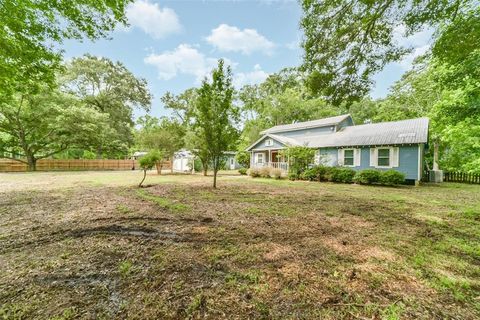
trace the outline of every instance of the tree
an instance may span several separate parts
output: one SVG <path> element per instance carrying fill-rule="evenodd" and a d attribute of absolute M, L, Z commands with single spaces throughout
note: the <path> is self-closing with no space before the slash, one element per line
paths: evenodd
<path fill-rule="evenodd" d="M 315 153 L 314 149 L 303 146 L 296 146 L 292 147 L 289 147 L 281 151 L 281 155 L 286 158 L 288 158 L 289 164 L 289 174 L 292 174 L 297 177 L 308 168 L 309 165 L 313 163 Z"/>
<path fill-rule="evenodd" d="M 28 164 L 28 170 L 36 170 L 36 163 L 40 159 L 49 157 L 71 148 L 82 148 L 86 149 L 109 140 L 109 136 L 114 132 L 109 126 L 109 120 L 107 115 L 85 107 L 74 98 L 57 91 L 51 91 L 48 87 L 37 95 L 17 95 L 10 104 L 0 103 L 0 133 L 4 133 L 0 137 L 0 152 L 18 155 L 22 158 L 10 157 L 16 160 Z"/>
<path fill-rule="evenodd" d="M 194 115 L 194 128 L 199 129 L 200 138 L 206 149 L 212 165 L 214 174 L 213 187 L 216 188 L 217 174 L 221 166 L 225 151 L 234 148 L 234 144 L 238 138 L 238 132 L 234 123 L 239 120 L 238 110 L 233 104 L 233 97 L 234 91 L 232 83 L 232 74 L 230 66 L 225 68 L 224 60 L 220 59 L 217 67 L 212 72 L 212 81 L 204 79 L 201 86 L 198 90 L 198 97 Z"/>
<path fill-rule="evenodd" d="M 471 9 L 479 5 L 475 0 L 448 0 L 444 1 L 434 0 L 411 1 L 405 0 L 372 1 L 332 0 L 322 1 L 312 0 L 302 0 L 304 14 L 300 23 L 305 35 L 302 45 L 305 51 L 303 68 L 310 73 L 309 83 L 311 88 L 330 102 L 336 105 L 361 100 L 372 86 L 371 76 L 383 69 L 387 63 L 399 60 L 412 49 L 399 45 L 398 36 L 408 36 L 427 28 L 439 30 L 446 29 Z M 465 39 L 470 39 L 463 37 L 449 37 L 449 44 L 451 48 L 461 48 Z M 457 50 L 451 49 L 451 54 Z"/>
<path fill-rule="evenodd" d="M 202 166 L 204 176 L 207 176 L 208 171 L 210 163 L 210 155 L 208 147 L 206 143 L 205 139 L 203 139 L 204 134 L 202 133 L 203 129 L 199 127 L 190 127 L 186 134 L 184 139 L 186 148 L 190 150 L 194 154 L 196 158 L 200 159 Z"/>
<path fill-rule="evenodd" d="M 130 0 L 109 1 L 105 0 L 65 0 L 61 1 L 39 0 L 2 0 L 0 7 L 0 19 L 1 23 L 0 34 L 0 101 L 4 102 L 12 97 L 14 93 L 31 93 L 39 88 L 39 84 L 55 85 L 55 73 L 61 63 L 61 52 L 56 45 L 66 39 L 80 39 L 85 37 L 92 40 L 105 36 L 116 27 L 117 23 L 126 24 L 125 9 Z"/>
<path fill-rule="evenodd" d="M 164 104 L 165 108 L 172 110 L 174 118 L 178 119 L 181 123 L 187 126 L 190 125 L 190 121 L 192 116 L 193 109 L 194 109 L 197 96 L 197 88 L 190 88 L 177 95 L 173 95 L 173 94 L 169 92 L 165 93 L 161 100 Z"/>
<path fill-rule="evenodd" d="M 242 134 L 242 143 L 245 147 L 257 140 L 260 136 L 260 132 L 272 126 L 291 123 L 301 121 L 306 121 L 340 114 L 344 112 L 344 108 L 335 107 L 327 104 L 323 99 L 311 95 L 308 89 L 305 85 L 304 74 L 293 68 L 290 68 L 271 75 L 262 83 L 258 85 L 248 85 L 243 87 L 238 94 L 238 98 L 241 103 L 244 119 L 244 128 Z"/>
<path fill-rule="evenodd" d="M 115 133 L 111 138 L 122 142 L 124 146 L 120 151 L 125 153 L 133 143 L 133 109 L 136 108 L 149 111 L 152 98 L 145 79 L 135 77 L 124 65 L 119 62 L 115 63 L 106 58 L 92 56 L 88 54 L 80 58 L 76 58 L 67 64 L 65 72 L 61 75 L 60 80 L 63 90 L 78 97 L 85 105 L 99 112 L 108 114 L 111 127 L 115 129 Z M 103 144 L 97 147 L 97 157 L 100 158 L 105 151 Z"/>
<path fill-rule="evenodd" d="M 141 120 L 145 125 L 137 134 L 137 144 L 143 148 L 150 150 L 160 150 L 164 155 L 172 160 L 171 169 L 173 173 L 173 159 L 174 153 L 181 149 L 184 145 L 184 139 L 185 131 L 183 126 L 175 120 L 170 120 L 167 118 L 157 119 L 159 118 L 148 117 Z"/>
<path fill-rule="evenodd" d="M 140 183 L 139 182 L 139 187 L 142 187 L 142 185 L 146 177 L 146 174 L 147 170 L 151 170 L 157 163 L 161 161 L 164 157 L 161 151 L 157 150 L 150 150 L 146 155 L 141 158 L 140 159 L 140 166 L 142 169 L 144 174 L 142 179 Z"/>
<path fill-rule="evenodd" d="M 237 162 L 244 168 L 249 168 L 250 166 L 250 153 L 246 151 L 242 150 L 237 152 L 236 157 Z"/>

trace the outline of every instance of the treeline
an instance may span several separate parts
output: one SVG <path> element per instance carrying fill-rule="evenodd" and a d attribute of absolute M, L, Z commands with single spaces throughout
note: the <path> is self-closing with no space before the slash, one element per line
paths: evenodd
<path fill-rule="evenodd" d="M 66 63 L 56 72 L 54 83 L 39 85 L 32 91 L 14 93 L 8 100 L 0 104 L 0 152 L 3 156 L 27 163 L 30 170 L 35 170 L 36 162 L 40 159 L 54 156 L 58 158 L 107 158 L 114 159 L 127 157 L 134 142 L 133 127 L 134 127 L 133 108 L 149 111 L 152 98 L 145 80 L 134 76 L 123 64 L 113 62 L 108 59 L 86 55 Z"/>

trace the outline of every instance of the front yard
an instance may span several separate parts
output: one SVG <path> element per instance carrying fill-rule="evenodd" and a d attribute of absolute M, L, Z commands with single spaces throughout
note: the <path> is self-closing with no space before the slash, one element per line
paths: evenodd
<path fill-rule="evenodd" d="M 146 184 L 155 184 L 142 190 L 135 187 L 141 178 L 140 172 L 78 172 L 66 173 L 0 174 L 0 316 L 7 319 L 62 319 L 85 318 L 171 319 L 183 318 L 352 319 L 441 319 L 448 318 L 475 319 L 480 317 L 480 186 L 452 184 L 394 188 L 249 178 L 238 176 L 221 176 L 218 190 L 211 189 L 211 177 L 174 175 L 147 177 Z"/>

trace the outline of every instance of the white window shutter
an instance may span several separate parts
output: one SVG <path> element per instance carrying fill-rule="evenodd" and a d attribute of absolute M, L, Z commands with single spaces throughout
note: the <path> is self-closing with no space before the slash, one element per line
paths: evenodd
<path fill-rule="evenodd" d="M 377 157 L 377 149 L 375 148 L 370 148 L 370 166 L 373 167 L 377 167 L 378 160 Z"/>
<path fill-rule="evenodd" d="M 359 166 L 361 165 L 361 149 L 357 148 L 358 149 L 354 149 L 354 166 L 358 167 Z"/>
<path fill-rule="evenodd" d="M 392 147 L 391 150 L 391 166 L 394 167 L 399 167 L 399 147 Z"/>
<path fill-rule="evenodd" d="M 320 151 L 318 148 L 315 152 L 315 157 L 314 161 L 315 165 L 319 165 L 320 163 Z"/>
<path fill-rule="evenodd" d="M 342 149 L 338 149 L 338 164 L 339 166 L 343 166 L 344 164 L 344 150 Z"/>

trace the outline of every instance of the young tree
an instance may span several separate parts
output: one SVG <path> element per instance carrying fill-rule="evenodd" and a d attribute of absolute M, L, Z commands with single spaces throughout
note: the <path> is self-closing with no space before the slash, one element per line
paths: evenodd
<path fill-rule="evenodd" d="M 225 151 L 234 149 L 234 145 L 238 138 L 238 132 L 235 124 L 239 119 L 238 109 L 233 105 L 233 99 L 234 89 L 232 83 L 232 74 L 230 66 L 225 68 L 225 62 L 222 59 L 218 61 L 218 66 L 212 72 L 212 80 L 203 79 L 202 85 L 198 91 L 198 97 L 196 107 L 194 113 L 194 122 L 193 127 L 199 129 L 200 138 L 205 146 L 212 164 L 214 174 L 213 187 L 216 188 L 217 184 L 217 174 L 221 166 Z"/>
<path fill-rule="evenodd" d="M 18 95 L 10 104 L 0 103 L 0 134 L 0 152 L 18 155 L 22 158 L 11 157 L 15 160 L 28 164 L 28 170 L 36 170 L 36 163 L 40 159 L 49 157 L 71 148 L 81 148 L 86 149 L 105 141 L 109 141 L 108 137 L 114 132 L 109 126 L 108 115 L 102 114 L 94 110 L 85 107 L 74 98 L 57 91 L 52 91 L 47 88 L 44 92 L 34 95 Z"/>
<path fill-rule="evenodd" d="M 157 163 L 162 161 L 163 157 L 164 157 L 161 151 L 157 150 L 151 150 L 151 151 L 141 158 L 140 159 L 140 166 L 142 169 L 144 174 L 142 179 L 140 183 L 139 182 L 139 187 L 142 187 L 142 185 L 146 177 L 146 174 L 147 170 L 151 170 Z"/>
<path fill-rule="evenodd" d="M 1 23 L 0 34 L 0 101 L 4 102 L 16 93 L 31 93 L 42 84 L 48 83 L 53 85 L 55 81 L 55 73 L 61 62 L 61 52 L 56 44 L 62 43 L 63 39 L 80 39 L 85 37 L 92 40 L 105 36 L 116 27 L 117 23 L 126 24 L 125 9 L 130 0 L 111 1 L 107 0 L 64 0 L 60 1 L 38 0 L 2 0 L 0 4 L 0 19 Z"/>
<path fill-rule="evenodd" d="M 203 138 L 202 129 L 197 127 L 198 128 L 189 128 L 189 131 L 186 133 L 184 141 L 185 141 L 185 145 L 201 162 L 204 176 L 207 176 L 210 162 L 210 154 L 204 139 Z"/>
<path fill-rule="evenodd" d="M 132 114 L 134 108 L 142 109 L 149 112 L 152 96 L 148 89 L 147 83 L 145 79 L 135 77 L 124 65 L 119 62 L 115 63 L 106 58 L 99 58 L 88 54 L 82 57 L 74 59 L 67 64 L 65 72 L 61 75 L 60 80 L 63 90 L 78 97 L 85 105 L 99 112 L 104 113 L 109 115 L 110 125 L 116 132 L 111 138 L 122 142 L 126 151 L 133 143 L 133 135 L 132 131 L 134 123 Z M 100 158 L 105 151 L 105 145 L 99 145 L 97 148 L 97 157 Z"/>

